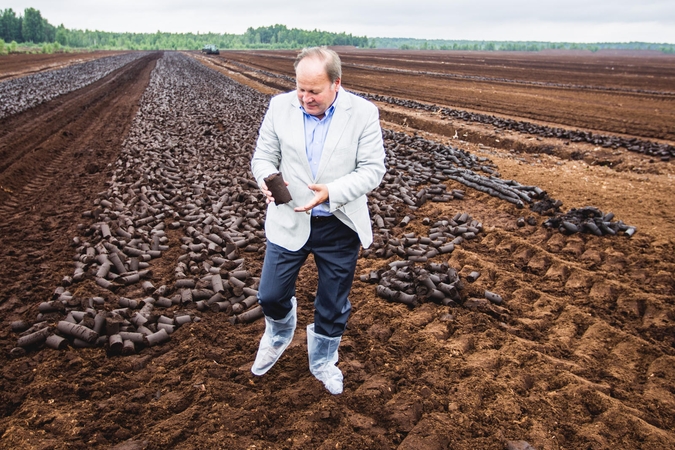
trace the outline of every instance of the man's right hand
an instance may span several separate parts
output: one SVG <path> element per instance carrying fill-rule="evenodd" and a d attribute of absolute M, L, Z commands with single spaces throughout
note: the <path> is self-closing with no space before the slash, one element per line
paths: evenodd
<path fill-rule="evenodd" d="M 272 194 L 268 189 L 266 183 L 263 181 L 260 187 L 262 192 L 266 197 L 266 204 L 270 204 L 270 203 L 275 201 L 275 200 Z M 285 181 L 285 185 L 288 187 L 289 183 Z"/>

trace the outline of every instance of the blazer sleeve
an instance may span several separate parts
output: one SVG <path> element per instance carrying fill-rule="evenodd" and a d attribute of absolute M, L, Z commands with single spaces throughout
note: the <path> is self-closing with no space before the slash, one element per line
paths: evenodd
<path fill-rule="evenodd" d="M 327 183 L 329 194 L 330 210 L 331 212 L 356 199 L 367 194 L 379 185 L 385 173 L 385 155 L 381 128 L 379 122 L 379 113 L 377 107 L 371 103 L 364 101 L 368 112 L 363 130 L 359 137 L 356 158 L 356 168 L 348 174 Z"/>
<path fill-rule="evenodd" d="M 274 173 L 278 172 L 281 159 L 281 151 L 279 139 L 275 131 L 273 118 L 276 101 L 272 98 L 260 128 L 255 150 L 251 162 L 251 170 L 259 186 L 262 185 L 264 178 Z"/>

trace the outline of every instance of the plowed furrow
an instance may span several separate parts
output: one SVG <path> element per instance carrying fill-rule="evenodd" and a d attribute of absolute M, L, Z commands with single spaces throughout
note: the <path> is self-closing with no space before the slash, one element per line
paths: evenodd
<path fill-rule="evenodd" d="M 0 151 L 13 158 L 10 164 L 1 159 L 5 167 L 0 173 L 0 264 L 6 268 L 0 275 L 0 282 L 5 289 L 1 302 L 24 301 L 28 298 L 44 298 L 48 291 L 66 272 L 71 270 L 68 256 L 72 251 L 69 242 L 75 234 L 83 211 L 92 207 L 92 198 L 110 176 L 106 168 L 118 155 L 159 54 L 139 59 L 91 85 L 4 120 L 0 124 Z"/>
<path fill-rule="evenodd" d="M 105 150 L 112 141 L 120 141 L 119 137 L 124 134 L 125 128 L 120 128 L 120 123 L 129 123 L 132 117 L 128 108 L 136 105 L 125 98 L 141 72 L 149 69 L 149 65 L 157 56 L 148 56 L 130 64 L 89 86 L 2 121 L 4 132 L 0 138 L 0 219 L 17 206 L 30 204 L 35 194 L 59 183 L 62 175 L 71 173 L 80 160 L 92 152 L 101 159 L 101 164 L 95 164 L 87 169 L 95 174 L 108 160 Z"/>

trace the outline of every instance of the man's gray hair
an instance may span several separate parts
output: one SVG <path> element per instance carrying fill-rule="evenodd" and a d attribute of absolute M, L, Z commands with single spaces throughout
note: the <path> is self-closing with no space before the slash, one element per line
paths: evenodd
<path fill-rule="evenodd" d="M 319 47 L 314 47 L 304 48 L 298 55 L 294 63 L 294 69 L 296 69 L 300 61 L 307 57 L 316 58 L 324 62 L 326 74 L 327 74 L 331 83 L 333 83 L 339 78 L 341 78 L 341 62 L 340 58 L 336 52 L 324 46 Z"/>

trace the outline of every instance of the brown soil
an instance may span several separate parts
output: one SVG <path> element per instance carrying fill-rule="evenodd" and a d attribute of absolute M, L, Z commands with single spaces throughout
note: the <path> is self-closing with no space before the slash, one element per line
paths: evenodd
<path fill-rule="evenodd" d="M 58 69 L 69 65 L 76 64 L 103 57 L 116 55 L 126 52 L 116 51 L 97 51 L 95 52 L 61 53 L 45 54 L 23 54 L 19 53 L 4 55 L 0 55 L 0 81 L 6 80 L 45 71 Z"/>
<path fill-rule="evenodd" d="M 448 188 L 467 190 L 464 201 L 425 204 L 407 228 L 393 231 L 429 234 L 421 219 L 440 220 L 464 211 L 483 223 L 484 231 L 476 240 L 465 242 L 445 260 L 463 276 L 478 270 L 482 277 L 467 286 L 464 296 L 481 297 L 485 289 L 502 294 L 508 316 L 497 318 L 482 312 L 427 303 L 413 309 L 377 298 L 374 286 L 356 280 L 351 297 L 354 311 L 340 349 L 340 367 L 345 376 L 345 393 L 331 397 L 308 371 L 304 328 L 312 319 L 312 294 L 316 281 L 312 263 L 304 266 L 298 286 L 299 324 L 295 339 L 279 363 L 264 378 L 253 377 L 249 371 L 265 323 L 231 326 L 224 315 L 204 313 L 201 322 L 177 329 L 170 342 L 129 357 L 108 357 L 102 349 L 39 350 L 13 360 L 7 356 L 17 339 L 8 326 L 13 319 L 33 320 L 37 307 L 72 269 L 70 239 L 80 234 L 81 211 L 90 207 L 109 176 L 108 164 L 114 161 L 154 64 L 150 56 L 117 71 L 98 83 L 0 122 L 1 184 L 0 201 L 0 297 L 2 358 L 0 448 L 302 448 L 501 449 L 525 440 L 536 449 L 675 448 L 675 245 L 673 165 L 621 150 L 609 150 L 510 133 L 399 107 L 381 105 L 383 126 L 447 143 L 492 159 L 503 177 L 541 187 L 568 208 L 594 205 L 639 229 L 634 238 L 563 234 L 541 226 L 546 218 L 448 181 Z M 344 83 L 348 88 L 554 124 L 645 137 L 674 138 L 672 83 L 657 81 L 672 75 L 675 58 L 662 56 L 553 54 L 509 56 L 480 53 L 344 52 Z M 542 86 L 457 80 L 468 87 L 440 93 L 438 78 L 356 67 L 352 64 L 439 72 L 437 57 L 471 59 L 463 75 L 661 91 L 647 95 L 618 91 L 548 89 L 546 95 L 567 92 L 553 112 L 523 93 Z M 291 52 L 223 52 L 208 64 L 240 81 L 273 92 L 289 82 L 230 63 L 235 60 L 274 73 L 292 75 Z M 385 267 L 387 260 L 362 258 L 356 276 Z M 623 125 L 616 103 L 632 111 L 631 123 L 650 124 L 651 128 Z M 608 79 L 604 66 L 610 59 L 628 75 Z M 485 70 L 487 66 L 518 65 L 521 75 Z M 535 218 L 537 225 L 516 226 L 520 216 Z M 498 89 L 494 96 L 477 96 L 476 89 Z M 578 115 L 580 98 L 587 112 Z M 658 102 L 660 114 L 648 112 Z M 578 75 L 557 75 L 574 69 Z"/>
<path fill-rule="evenodd" d="M 572 128 L 671 140 L 675 138 L 675 56 L 662 54 L 635 55 L 598 52 L 594 54 L 554 52 L 540 54 L 485 52 L 351 50 L 342 52 L 344 85 L 349 89 L 420 101 L 445 106 Z M 295 52 L 247 52 L 223 51 L 217 59 L 238 61 L 256 68 L 292 76 Z"/>

